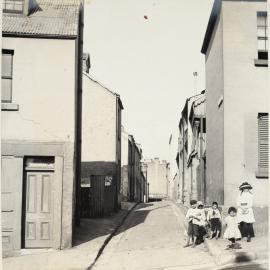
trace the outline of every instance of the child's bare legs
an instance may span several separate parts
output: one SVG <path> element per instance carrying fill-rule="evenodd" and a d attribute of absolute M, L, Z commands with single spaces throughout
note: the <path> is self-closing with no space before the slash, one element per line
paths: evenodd
<path fill-rule="evenodd" d="M 186 245 L 185 243 L 184 248 L 189 246 L 190 244 L 191 236 L 188 235 Z"/>
<path fill-rule="evenodd" d="M 217 229 L 216 235 L 216 239 L 218 239 L 220 231 L 218 230 Z"/>
<path fill-rule="evenodd" d="M 196 244 L 197 236 L 194 236 L 193 241 L 192 248 L 194 248 Z"/>

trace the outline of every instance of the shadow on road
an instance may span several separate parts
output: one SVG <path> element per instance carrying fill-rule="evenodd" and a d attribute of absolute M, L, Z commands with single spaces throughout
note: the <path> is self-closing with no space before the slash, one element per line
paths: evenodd
<path fill-rule="evenodd" d="M 87 218 L 81 219 L 80 227 L 77 227 L 75 230 L 73 242 L 73 246 L 77 246 L 100 237 L 111 234 L 115 229 L 121 222 L 128 212 L 127 210 L 119 210 L 119 211 L 103 218 Z M 134 222 L 128 224 L 129 227 L 125 226 L 121 226 L 121 228 L 115 233 L 118 234 L 132 227 L 136 226 L 145 221 L 146 217 L 150 211 L 156 210 L 157 208 L 146 210 L 143 209 L 148 208 L 155 205 L 151 203 L 140 203 L 136 208 L 136 218 Z M 167 207 L 167 206 L 163 206 L 158 208 Z"/>
<path fill-rule="evenodd" d="M 269 268 L 265 265 L 264 266 L 262 265 L 257 264 L 243 265 L 237 265 L 237 264 L 234 266 L 227 267 L 221 268 L 218 269 L 223 270 L 264 270 Z"/>
<path fill-rule="evenodd" d="M 126 222 L 125 225 L 120 227 L 117 231 L 115 235 L 117 235 L 129 229 L 145 222 L 145 220 L 149 214 L 150 212 L 158 210 L 163 208 L 167 208 L 171 206 L 168 204 L 160 206 L 156 206 L 159 204 L 147 203 L 140 203 L 136 208 L 131 214 L 134 216 Z M 148 208 L 151 207 L 151 209 Z"/>

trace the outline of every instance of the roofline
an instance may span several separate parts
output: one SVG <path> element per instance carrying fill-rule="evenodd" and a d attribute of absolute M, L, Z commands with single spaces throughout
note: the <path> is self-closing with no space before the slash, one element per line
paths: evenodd
<path fill-rule="evenodd" d="M 187 98 L 183 109 L 181 112 L 181 119 L 183 115 L 183 114 L 185 110 L 188 105 L 188 102 L 192 100 L 190 99 L 193 99 L 194 98 L 205 94 L 206 89 L 203 90 L 198 94 L 191 96 Z"/>
<path fill-rule="evenodd" d="M 206 54 L 208 48 L 212 35 L 216 22 L 217 19 L 220 13 L 222 2 L 230 2 L 228 1 L 235 2 L 267 2 L 267 0 L 214 0 L 214 2 L 211 13 L 209 19 L 205 34 L 203 43 L 201 48 L 201 52 L 202 54 Z"/>
<path fill-rule="evenodd" d="M 196 97 L 205 95 L 206 89 L 203 90 L 198 94 L 191 96 L 188 98 L 186 100 L 183 110 L 181 111 L 181 115 L 178 126 L 180 128 L 181 123 L 183 116 L 184 110 L 185 110 L 188 103 L 191 99 Z M 192 102 L 193 103 L 195 100 Z"/>
<path fill-rule="evenodd" d="M 194 108 L 195 108 L 200 105 L 205 103 L 206 101 L 206 97 L 204 97 L 204 98 L 201 102 L 196 105 L 195 102 L 199 101 L 198 100 L 194 100 L 192 103 L 190 113 L 188 119 L 189 119 L 191 126 L 193 123 L 195 118 L 196 118 L 200 115 L 195 114 L 195 112 Z M 204 113 L 204 117 L 205 119 L 205 115 Z"/>
<path fill-rule="evenodd" d="M 139 146 L 142 145 L 137 142 L 136 141 L 133 135 L 132 134 L 128 134 L 128 137 L 133 144 L 136 150 L 137 150 L 141 157 L 142 157 L 142 148 Z"/>
<path fill-rule="evenodd" d="M 119 94 L 116 94 L 118 101 L 119 105 L 122 111 L 124 109 L 123 104 L 122 102 Z"/>
<path fill-rule="evenodd" d="M 70 40 L 74 40 L 79 36 L 77 35 L 57 35 L 39 34 L 34 34 L 20 33 L 2 32 L 2 37 L 6 37 L 23 38 L 27 38 L 44 39 L 53 39 Z"/>
<path fill-rule="evenodd" d="M 206 30 L 205 34 L 204 39 L 201 50 L 201 53 L 206 54 L 212 35 L 215 25 L 221 9 L 222 0 L 214 0 L 213 6 L 211 12 Z"/>
<path fill-rule="evenodd" d="M 83 72 L 83 76 L 84 75 L 89 79 L 99 85 L 103 88 L 107 90 L 109 93 L 117 97 L 119 104 L 122 110 L 124 109 L 120 96 L 120 95 L 114 92 L 103 85 L 95 79 L 94 78 L 90 76 L 91 75 L 85 72 Z"/>

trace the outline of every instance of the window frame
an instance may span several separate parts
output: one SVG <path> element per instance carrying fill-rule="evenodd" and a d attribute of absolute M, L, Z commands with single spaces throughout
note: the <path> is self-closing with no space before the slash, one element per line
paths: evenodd
<path fill-rule="evenodd" d="M 268 23 L 267 25 L 268 16 L 267 11 L 257 11 L 257 54 L 257 59 L 255 59 L 255 63 L 254 61 L 255 66 L 268 66 L 268 45 L 267 47 L 268 39 Z M 259 41 L 263 41 L 262 40 L 264 41 L 264 49 L 260 49 L 259 46 Z M 263 17 L 264 19 L 264 24 L 262 25 L 259 24 L 259 17 Z M 263 29 L 264 34 L 263 35 L 259 35 L 259 29 Z"/>
<path fill-rule="evenodd" d="M 22 10 L 11 9 L 7 9 L 5 8 L 6 6 L 6 0 L 4 0 L 2 4 L 3 8 L 3 13 L 10 13 L 19 14 L 23 14 L 25 2 L 24 0 L 16 0 L 18 3 L 19 1 L 22 2 Z M 8 1 L 14 2 L 13 4 L 15 7 L 15 0 L 10 0 Z"/>
<path fill-rule="evenodd" d="M 14 63 L 13 65 L 14 50 L 4 49 L 2 49 L 2 58 L 4 54 L 12 56 L 11 57 L 11 73 L 10 71 L 11 75 L 9 76 L 3 76 L 1 73 L 1 80 L 6 79 L 11 80 L 10 96 L 11 96 L 10 100 L 2 100 L 2 95 L 1 98 L 1 103 L 4 104 L 11 104 L 13 100 L 13 71 Z M 3 69 L 2 72 L 3 74 Z M 2 81 L 1 82 L 2 84 Z M 3 89 L 2 90 L 3 92 Z"/>

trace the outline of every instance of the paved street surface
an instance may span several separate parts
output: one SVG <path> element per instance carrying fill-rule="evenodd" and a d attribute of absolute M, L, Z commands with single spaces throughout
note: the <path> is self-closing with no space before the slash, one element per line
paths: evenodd
<path fill-rule="evenodd" d="M 75 246 L 73 248 L 64 250 L 42 249 L 30 250 L 32 249 L 26 249 L 20 250 L 20 254 L 14 257 L 6 258 L 3 261 L 3 269 L 8 270 L 86 270 L 94 261 L 100 249 L 106 240 L 118 225 L 122 223 L 123 218 L 127 215 L 128 211 L 122 210 L 108 217 L 92 219 L 82 219 L 80 228 L 76 228 L 76 232 L 74 242 Z"/>
<path fill-rule="evenodd" d="M 140 204 L 130 215 L 116 236 L 113 237 L 92 269 L 97 270 L 109 269 L 112 270 L 137 269 L 143 270 L 158 269 L 163 270 L 168 269 L 172 270 L 177 269 L 181 270 L 196 269 L 209 269 L 214 267 L 213 257 L 210 256 L 203 244 L 195 248 L 183 248 L 184 240 L 184 229 L 175 210 L 175 206 L 170 202 L 163 201 L 159 202 L 153 202 L 145 204 Z"/>
<path fill-rule="evenodd" d="M 83 219 L 76 235 L 75 247 L 67 250 L 38 250 L 34 253 L 33 250 L 22 250 L 20 255 L 4 259 L 3 264 L 3 269 L 8 270 L 122 270 L 128 269 L 133 270 L 189 270 L 193 269 L 210 270 L 263 270 L 268 269 L 266 262 L 253 262 L 242 264 L 222 266 L 217 267 L 214 263 L 214 259 L 206 249 L 204 244 L 198 246 L 194 249 L 190 247 L 186 248 L 182 247 L 184 243 L 184 235 L 183 214 L 176 205 L 170 202 L 162 201 L 164 202 L 154 202 L 138 205 L 129 215 L 127 219 L 104 249 L 102 254 L 94 265 L 92 265 L 99 251 L 106 240 L 127 215 L 127 211 L 122 210 L 110 217 L 99 219 Z"/>

